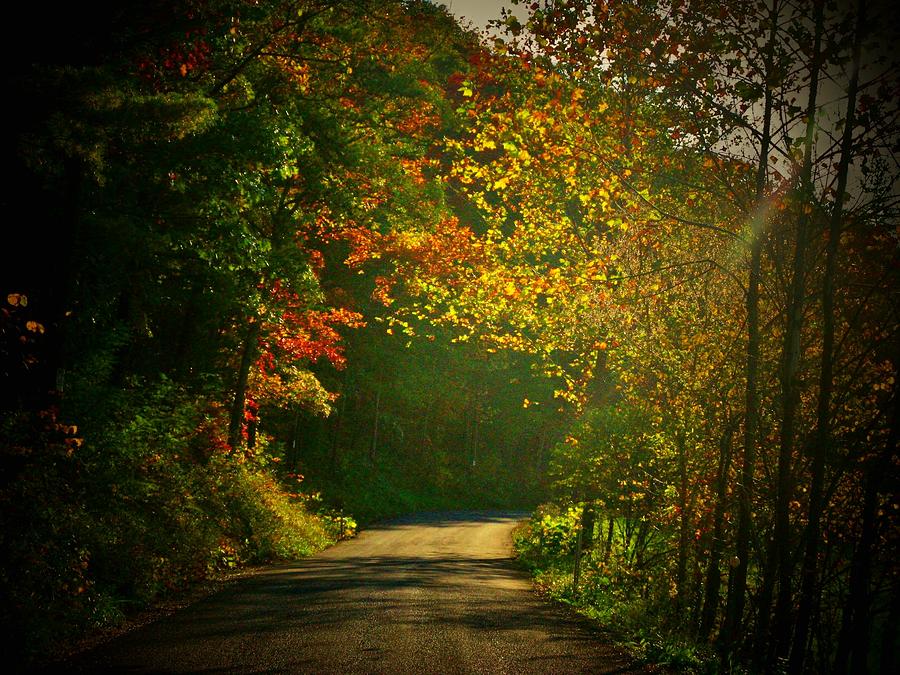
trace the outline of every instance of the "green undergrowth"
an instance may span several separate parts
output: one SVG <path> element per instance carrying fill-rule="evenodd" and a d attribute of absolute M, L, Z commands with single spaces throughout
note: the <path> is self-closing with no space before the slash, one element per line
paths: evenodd
<path fill-rule="evenodd" d="M 582 552 L 578 590 L 573 589 L 577 524 L 581 516 L 580 508 L 565 509 L 544 505 L 534 512 L 531 519 L 518 527 L 513 534 L 514 546 L 520 561 L 530 572 L 539 588 L 551 598 L 567 605 L 595 621 L 612 639 L 626 648 L 644 662 L 663 665 L 675 670 L 700 673 L 716 673 L 714 656 L 707 645 L 699 644 L 679 625 L 672 605 L 671 584 L 663 568 L 637 570 L 616 536 L 608 550 L 605 541 L 597 540 Z M 614 533 L 619 524 L 613 519 Z"/>
<path fill-rule="evenodd" d="M 64 414 L 54 409 L 2 421 L 3 482 L 0 486 L 0 538 L 5 561 L 0 576 L 0 610 L 9 643 L 18 647 L 11 660 L 25 662 L 100 628 L 113 626 L 158 600 L 179 595 L 199 581 L 213 579 L 246 565 L 299 558 L 313 553 L 354 532 L 355 522 L 321 510 L 319 503 L 304 493 L 296 477 L 281 474 L 263 439 L 252 452 L 233 452 L 220 439 L 224 414 L 201 396 L 191 396 L 164 379 L 155 385 L 127 388 L 71 415 L 82 425 L 63 423 Z"/>
<path fill-rule="evenodd" d="M 355 516 L 362 525 L 411 513 L 437 511 L 509 509 L 530 510 L 537 501 L 531 492 L 523 489 L 504 472 L 503 467 L 495 465 L 479 466 L 474 470 L 470 467 L 436 465 L 434 457 L 410 457 L 386 454 L 373 462 L 364 456 L 348 457 L 335 480 L 313 478 L 327 502 Z"/>

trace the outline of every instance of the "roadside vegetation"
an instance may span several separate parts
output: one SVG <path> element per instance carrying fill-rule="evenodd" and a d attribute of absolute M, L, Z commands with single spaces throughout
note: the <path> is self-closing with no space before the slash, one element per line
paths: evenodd
<path fill-rule="evenodd" d="M 519 559 L 531 573 L 539 590 L 554 600 L 566 604 L 595 621 L 603 630 L 637 657 L 647 662 L 693 672 L 719 672 L 714 650 L 693 631 L 682 613 L 673 611 L 671 566 L 664 561 L 666 551 L 639 541 L 634 530 L 624 518 L 597 518 L 590 530 L 583 530 L 579 551 L 578 534 L 583 513 L 580 507 L 561 508 L 553 504 L 546 504 L 537 509 L 530 520 L 514 532 L 514 546 Z M 637 564 L 638 552 L 642 546 L 642 556 L 656 558 L 649 563 Z M 578 585 L 574 584 L 577 557 Z"/>
<path fill-rule="evenodd" d="M 3 210 L 20 216 L 5 229 L 0 311 L 0 520 L 2 617 L 23 656 L 234 565 L 307 555 L 368 521 L 412 510 L 557 504 L 538 513 L 519 546 L 549 590 L 627 632 L 651 659 L 727 671 L 846 673 L 895 672 L 900 583 L 898 571 L 900 403 L 900 201 L 897 188 L 900 61 L 892 7 L 882 1 L 760 0 L 547 0 L 501 13 L 489 38 L 461 27 L 447 10 L 427 0 L 168 0 L 120 3 L 115 13 L 86 2 L 56 9 L 17 4 L 15 25 L 44 27 L 40 41 L 20 30 L 7 45 L 4 91 L 10 101 Z M 579 530 L 584 551 L 577 594 L 567 581 Z"/>
<path fill-rule="evenodd" d="M 302 491 L 294 478 L 276 473 L 266 453 L 216 453 L 215 415 L 202 400 L 187 395 L 167 380 L 155 387 L 121 393 L 79 417 L 86 431 L 59 423 L 53 412 L 32 418 L 20 416 L 5 419 L 3 431 L 23 456 L 17 480 L 3 489 L 3 617 L 12 646 L 11 662 L 49 656 L 56 646 L 99 629 L 118 625 L 128 617 L 159 600 L 178 596 L 199 581 L 216 579 L 245 565 L 303 557 L 354 533 L 355 522 L 330 511 Z M 94 415 L 117 421 L 97 425 Z"/>

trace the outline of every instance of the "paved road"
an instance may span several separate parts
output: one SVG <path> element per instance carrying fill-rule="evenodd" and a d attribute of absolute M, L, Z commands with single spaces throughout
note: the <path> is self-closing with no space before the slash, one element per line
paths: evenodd
<path fill-rule="evenodd" d="M 505 513 L 454 513 L 416 516 L 377 526 L 310 559 L 274 567 L 155 623 L 136 630 L 63 665 L 67 672 L 233 672 L 256 673 L 287 672 L 310 673 L 647 673 L 601 639 L 586 621 L 536 596 L 526 575 L 512 564 L 509 534 L 520 515 Z"/>

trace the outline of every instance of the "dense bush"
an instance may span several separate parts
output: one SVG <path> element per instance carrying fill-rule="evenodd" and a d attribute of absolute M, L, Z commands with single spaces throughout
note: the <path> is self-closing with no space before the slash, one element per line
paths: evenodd
<path fill-rule="evenodd" d="M 641 567 L 634 566 L 634 542 L 621 536 L 626 526 L 623 519 L 610 515 L 614 536 L 610 540 L 592 538 L 592 545 L 585 545 L 580 563 L 579 586 L 574 588 L 575 545 L 582 513 L 581 506 L 561 507 L 553 503 L 538 508 L 527 523 L 515 531 L 514 540 L 519 559 L 529 568 L 539 586 L 555 599 L 573 606 L 580 612 L 594 619 L 612 636 L 640 657 L 652 663 L 661 663 L 677 668 L 700 669 L 713 666 L 709 649 L 690 634 L 684 622 L 672 623 L 674 593 L 670 575 L 665 572 L 665 560 L 660 557 L 658 565 Z M 610 520 L 600 517 L 598 529 L 602 532 L 608 527 Z"/>
<path fill-rule="evenodd" d="M 56 411 L 7 419 L 4 423 L 6 465 L 17 458 L 16 476 L 7 476 L 0 494 L 2 525 L 0 536 L 7 560 L 0 581 L 5 626 L 12 626 L 24 657 L 36 654 L 52 643 L 89 628 L 118 622 L 128 610 L 239 564 L 305 556 L 335 541 L 342 531 L 338 519 L 313 513 L 302 493 L 290 492 L 267 463 L 264 440 L 255 454 L 230 452 L 215 430 L 223 428 L 220 414 L 164 378 L 154 384 L 132 385 L 80 414 L 94 434 L 60 422 Z M 353 533 L 352 519 L 343 528 L 345 536 Z M 95 424 L 99 415 L 107 420 L 105 425 Z"/>

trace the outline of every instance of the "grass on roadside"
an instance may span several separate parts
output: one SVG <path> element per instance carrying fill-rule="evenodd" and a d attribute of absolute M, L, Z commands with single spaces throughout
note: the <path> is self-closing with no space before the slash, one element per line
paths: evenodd
<path fill-rule="evenodd" d="M 578 612 L 594 620 L 616 641 L 644 662 L 663 665 L 676 670 L 701 673 L 715 673 L 716 661 L 710 647 L 691 638 L 672 611 L 672 589 L 664 565 L 635 569 L 631 550 L 621 548 L 619 537 L 613 537 L 608 549 L 605 541 L 596 541 L 592 547 L 583 551 L 580 568 L 580 582 L 577 591 L 573 588 L 575 553 L 576 524 L 581 516 L 580 509 L 571 508 L 567 510 L 544 506 L 537 510 L 530 520 L 521 524 L 513 533 L 514 546 L 519 559 L 530 572 L 539 589 L 553 599 L 573 607 Z M 613 520 L 613 533 L 622 524 Z"/>

